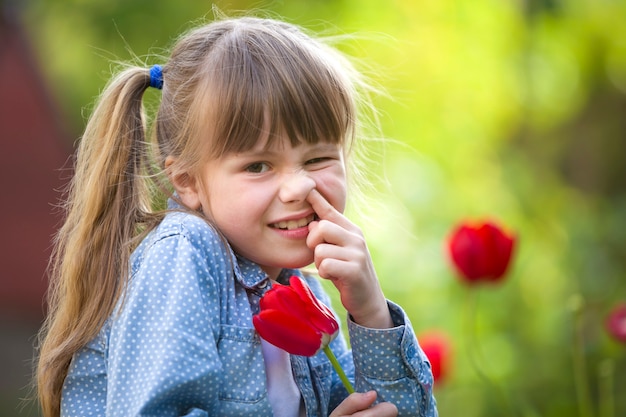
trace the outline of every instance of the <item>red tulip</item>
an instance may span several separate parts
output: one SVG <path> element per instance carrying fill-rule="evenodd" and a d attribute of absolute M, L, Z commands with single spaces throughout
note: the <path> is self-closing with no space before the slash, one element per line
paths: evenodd
<path fill-rule="evenodd" d="M 626 303 L 619 305 L 612 310 L 607 318 L 605 323 L 608 333 L 619 342 L 626 343 Z"/>
<path fill-rule="evenodd" d="M 447 378 L 449 371 L 451 353 L 451 344 L 448 337 L 444 333 L 437 331 L 430 331 L 420 335 L 418 339 L 422 349 L 428 358 L 431 365 L 432 372 L 435 382 L 440 382 Z"/>
<path fill-rule="evenodd" d="M 274 283 L 271 289 L 267 291 L 260 301 L 260 312 L 253 317 L 253 325 L 263 339 L 291 354 L 306 356 L 313 356 L 321 350 L 324 351 L 349 393 L 354 393 L 353 388 L 328 345 L 337 336 L 339 329 L 338 323 L 331 310 L 317 299 L 308 287 L 296 276 L 291 276 L 288 286 Z"/>
<path fill-rule="evenodd" d="M 452 261 L 464 280 L 470 283 L 475 283 L 481 281 L 499 281 L 505 274 L 510 262 L 516 241 L 516 237 L 506 232 L 493 222 L 485 222 L 473 223 L 465 222 L 455 228 L 448 240 L 448 248 Z"/>
<path fill-rule="evenodd" d="M 260 313 L 252 318 L 254 326 L 262 338 L 274 345 L 292 354 L 306 356 L 313 356 L 331 342 L 337 335 L 339 328 L 337 321 L 330 309 L 318 301 L 307 286 L 297 277 L 291 276 L 289 286 L 274 283 L 272 288 L 266 292 L 260 302 Z"/>

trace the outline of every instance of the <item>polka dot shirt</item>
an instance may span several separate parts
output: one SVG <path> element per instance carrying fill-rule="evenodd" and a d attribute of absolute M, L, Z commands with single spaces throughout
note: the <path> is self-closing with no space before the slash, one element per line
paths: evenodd
<path fill-rule="evenodd" d="M 258 265 L 235 255 L 232 250 L 206 222 L 190 213 L 171 212 L 142 242 L 131 257 L 130 278 L 125 295 L 99 334 L 73 357 L 62 392 L 61 413 L 64 417 L 190 416 L 239 416 L 272 417 L 272 409 L 267 395 L 265 367 L 260 339 L 252 325 L 252 316 L 258 312 L 258 300 L 272 284 Z M 396 328 L 377 330 L 361 327 L 349 320 L 347 326 L 353 350 L 348 350 L 345 340 L 340 336 L 330 346 L 358 391 L 376 390 L 381 400 L 393 402 L 398 408 L 401 416 L 438 416 L 432 390 L 432 376 L 429 364 L 416 339 L 409 321 L 400 307 L 388 302 Z M 308 417 L 326 416 L 348 395 L 325 355 L 321 353 L 310 358 L 292 355 L 290 359 L 295 382 L 302 396 Z M 316 278 L 306 277 L 306 281 L 319 299 L 329 305 L 329 300 Z M 278 280 L 283 282 L 291 275 L 303 275 L 298 271 L 284 269 Z"/>

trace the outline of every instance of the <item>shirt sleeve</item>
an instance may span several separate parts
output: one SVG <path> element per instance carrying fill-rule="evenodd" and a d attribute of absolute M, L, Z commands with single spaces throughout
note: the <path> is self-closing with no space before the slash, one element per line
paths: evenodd
<path fill-rule="evenodd" d="M 219 308 L 218 291 L 210 275 L 206 260 L 185 236 L 178 234 L 159 239 L 145 251 L 140 267 L 132 277 L 120 310 L 112 324 L 108 358 L 107 417 L 136 416 L 194 416 L 209 415 L 203 410 L 210 410 L 218 390 L 214 388 L 219 382 L 220 362 L 217 354 L 215 333 L 219 327 L 214 318 L 220 316 L 209 310 Z"/>
<path fill-rule="evenodd" d="M 438 413 L 433 392 L 433 378 L 430 365 L 417 340 L 410 322 L 404 311 L 397 304 L 387 301 L 395 327 L 388 329 L 372 329 L 363 327 L 348 319 L 348 325 L 355 371 L 355 389 L 360 392 L 371 390 L 377 390 L 379 400 L 391 402 L 398 408 L 399 416 L 437 417 Z"/>
<path fill-rule="evenodd" d="M 371 329 L 358 325 L 348 317 L 348 332 L 351 344 L 351 351 L 341 334 L 329 345 L 346 375 L 352 382 L 356 391 L 363 392 L 370 390 L 377 391 L 379 401 L 389 401 L 398 407 L 399 417 L 437 417 L 438 413 L 433 392 L 433 378 L 430 364 L 418 342 L 409 319 L 401 307 L 388 300 L 388 307 L 395 327 L 388 329 Z M 348 394 L 337 374 L 333 371 L 333 380 L 331 386 L 328 411 L 331 412 Z M 330 306 L 330 299 L 316 278 L 307 281 L 315 294 L 324 304 Z"/>

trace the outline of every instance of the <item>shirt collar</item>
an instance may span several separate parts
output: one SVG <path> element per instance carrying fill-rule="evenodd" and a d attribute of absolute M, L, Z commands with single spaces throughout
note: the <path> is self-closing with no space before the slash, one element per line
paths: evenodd
<path fill-rule="evenodd" d="M 231 246 L 226 244 L 226 248 L 230 255 L 234 269 L 235 278 L 244 288 L 251 289 L 261 289 L 267 287 L 269 283 L 269 277 L 258 264 L 242 256 L 235 254 Z M 302 277 L 301 271 L 294 269 L 283 269 L 277 278 L 277 282 L 284 284 L 288 284 L 290 277 L 294 275 Z M 175 192 L 172 197 L 168 199 L 167 206 L 169 210 L 179 210 L 184 208 L 178 202 L 178 197 Z"/>

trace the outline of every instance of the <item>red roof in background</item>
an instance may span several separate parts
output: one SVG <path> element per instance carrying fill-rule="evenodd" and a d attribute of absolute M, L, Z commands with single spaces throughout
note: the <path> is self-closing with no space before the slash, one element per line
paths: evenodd
<path fill-rule="evenodd" d="M 45 271 L 50 253 L 51 239 L 60 220 L 56 206 L 61 195 L 59 191 L 69 174 L 62 171 L 71 152 L 68 139 L 64 133 L 56 110 L 32 56 L 28 43 L 18 23 L 0 11 L 0 151 L 2 155 L 0 165 L 0 267 L 0 314 L 15 313 L 42 315 L 43 299 L 47 284 Z"/>

